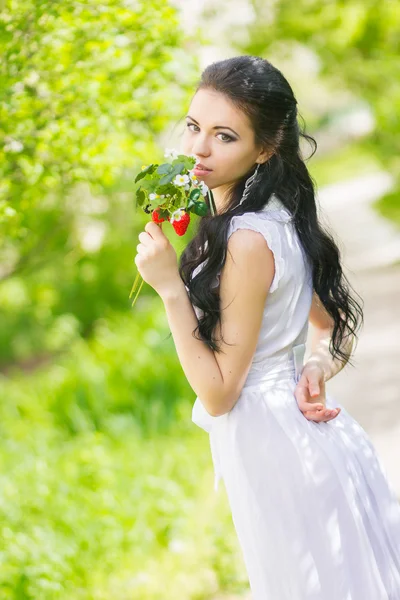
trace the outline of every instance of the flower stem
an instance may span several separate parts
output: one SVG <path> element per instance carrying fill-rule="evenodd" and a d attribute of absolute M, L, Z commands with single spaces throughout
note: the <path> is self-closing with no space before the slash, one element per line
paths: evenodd
<path fill-rule="evenodd" d="M 139 295 L 144 282 L 143 278 L 141 282 L 141 283 L 134 299 L 132 303 L 132 307 L 133 307 Z"/>
<path fill-rule="evenodd" d="M 139 270 L 138 272 L 135 279 L 130 293 L 129 297 L 130 299 L 135 290 L 137 286 L 140 279 L 140 275 Z"/>

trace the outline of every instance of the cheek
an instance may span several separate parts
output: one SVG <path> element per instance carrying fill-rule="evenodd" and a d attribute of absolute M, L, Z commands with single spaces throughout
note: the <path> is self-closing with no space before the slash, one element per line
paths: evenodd
<path fill-rule="evenodd" d="M 222 171 L 226 174 L 231 175 L 234 173 L 245 173 L 247 164 L 249 159 L 248 155 L 241 150 L 240 151 L 233 143 L 228 145 L 226 149 L 225 148 L 223 154 L 220 158 L 220 163 Z"/>
<path fill-rule="evenodd" d="M 231 159 L 235 161 L 235 169 L 237 173 L 240 177 L 245 175 L 253 166 L 257 156 L 254 151 L 251 147 L 241 147 L 239 152 L 237 152 L 233 158 Z"/>

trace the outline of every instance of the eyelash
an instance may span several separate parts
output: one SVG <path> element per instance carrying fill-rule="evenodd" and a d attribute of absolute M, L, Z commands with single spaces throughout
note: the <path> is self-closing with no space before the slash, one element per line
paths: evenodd
<path fill-rule="evenodd" d="M 229 135 L 225 133 L 222 133 L 217 135 L 222 135 L 227 137 L 229 139 L 227 140 L 220 140 L 223 141 L 224 143 L 228 143 L 234 141 L 235 141 L 235 139 Z M 185 125 L 189 128 L 192 125 L 196 127 L 198 126 L 193 123 L 188 123 Z"/>

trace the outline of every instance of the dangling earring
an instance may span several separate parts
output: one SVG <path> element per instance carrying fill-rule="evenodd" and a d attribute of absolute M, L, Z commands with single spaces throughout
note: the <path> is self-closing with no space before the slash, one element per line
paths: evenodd
<path fill-rule="evenodd" d="M 208 195 L 210 212 L 213 217 L 216 213 L 216 208 L 214 198 L 211 190 L 209 189 L 207 193 Z"/>
<path fill-rule="evenodd" d="M 250 189 L 253 183 L 257 176 L 260 165 L 258 162 L 255 172 L 246 180 L 245 185 L 244 191 L 241 199 L 238 205 L 238 206 L 242 204 L 246 199 L 247 198 L 250 191 Z"/>

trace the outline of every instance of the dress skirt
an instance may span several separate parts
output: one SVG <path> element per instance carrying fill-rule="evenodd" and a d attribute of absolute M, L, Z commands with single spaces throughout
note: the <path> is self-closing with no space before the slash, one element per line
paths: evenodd
<path fill-rule="evenodd" d="M 242 552 L 252 593 L 252 600 L 400 600 L 400 506 L 386 473 L 366 432 L 348 412 L 328 394 L 326 398 L 326 408 L 342 407 L 340 414 L 332 421 L 319 423 L 307 420 L 298 408 L 294 392 L 299 376 L 299 362 L 295 346 L 294 355 L 264 363 L 250 372 L 238 401 L 230 412 L 218 417 L 210 417 L 197 397 L 192 418 L 195 423 L 209 432 L 217 489 L 219 478 L 223 478 L 234 525 Z"/>

